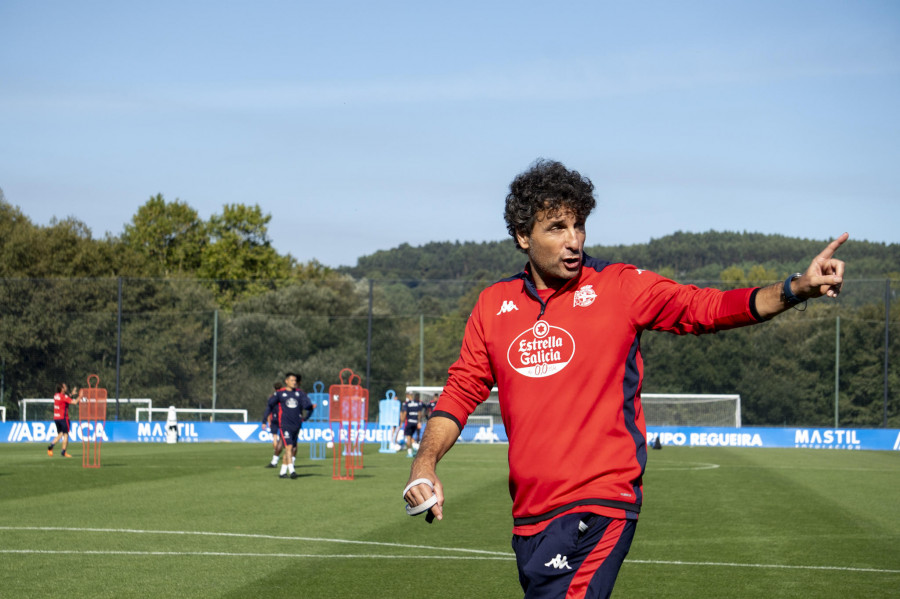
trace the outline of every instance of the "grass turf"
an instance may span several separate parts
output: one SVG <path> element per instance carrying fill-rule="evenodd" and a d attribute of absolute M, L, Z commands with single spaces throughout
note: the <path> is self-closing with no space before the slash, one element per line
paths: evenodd
<path fill-rule="evenodd" d="M 408 476 L 409 461 L 404 454 L 380 454 L 371 446 L 354 481 L 333 481 L 330 461 L 309 461 L 307 446 L 300 446 L 296 480 L 278 480 L 277 470 L 265 469 L 269 446 L 237 444 L 106 444 L 101 469 L 82 469 L 80 459 L 48 458 L 41 444 L 0 444 L 0 595 L 12 597 L 245 597 L 388 598 L 425 593 L 429 598 L 522 596 L 509 544 L 511 521 L 506 481 L 506 447 L 501 445 L 457 445 L 438 468 L 446 489 L 445 520 L 431 525 L 405 515 L 399 495 Z M 645 483 L 646 503 L 632 548 L 620 574 L 614 597 L 897 597 L 900 581 L 900 452 L 876 452 L 668 447 L 650 454 Z"/>

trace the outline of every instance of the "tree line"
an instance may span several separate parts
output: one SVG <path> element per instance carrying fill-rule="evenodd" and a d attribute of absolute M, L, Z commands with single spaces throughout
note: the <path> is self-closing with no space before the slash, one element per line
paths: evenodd
<path fill-rule="evenodd" d="M 401 393 L 407 384 L 443 385 L 448 367 L 457 357 L 466 320 L 481 288 L 520 270 L 527 259 L 511 242 L 433 242 L 416 248 L 406 244 L 358 258 L 357 265 L 332 269 L 315 262 L 303 264 L 273 249 L 267 227 L 271 217 L 257 205 L 231 204 L 204 221 L 189 204 L 155 195 L 140 207 L 121 233 L 95 240 L 87 226 L 73 217 L 36 226 L 0 194 L 0 391 L 9 414 L 17 415 L 19 398 L 51 396 L 55 381 L 82 384 L 87 373 L 98 373 L 106 388 L 122 397 L 151 397 L 156 406 L 245 408 L 258 413 L 273 385 L 288 369 L 302 372 L 307 392 L 316 380 L 333 385 L 341 368 L 352 368 L 369 388 L 373 412 L 388 389 Z M 900 410 L 894 397 L 899 377 L 895 303 L 885 327 L 885 307 L 900 286 L 900 245 L 851 240 L 839 251 L 850 267 L 845 292 L 838 302 L 813 302 L 805 313 L 794 311 L 766 324 L 698 339 L 648 333 L 641 338 L 647 365 L 644 392 L 742 394 L 744 424 L 833 425 L 835 382 L 842 426 L 882 426 L 886 379 L 889 426 L 900 426 Z M 826 241 L 749 233 L 711 231 L 704 233 L 677 232 L 645 244 L 587 247 L 587 253 L 608 260 L 629 262 L 686 283 L 725 288 L 771 283 L 805 267 Z M 886 340 L 888 372 L 884 372 Z"/>

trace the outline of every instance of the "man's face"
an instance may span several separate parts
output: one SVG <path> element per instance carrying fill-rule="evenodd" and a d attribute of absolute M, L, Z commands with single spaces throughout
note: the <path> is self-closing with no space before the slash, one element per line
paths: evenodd
<path fill-rule="evenodd" d="M 535 282 L 538 289 L 559 288 L 569 280 L 578 276 L 580 271 L 585 237 L 585 222 L 577 220 L 573 210 L 564 207 L 553 213 L 543 210 L 538 213 L 533 229 L 529 235 L 517 234 L 518 243 L 527 253 L 532 269 Z"/>
<path fill-rule="evenodd" d="M 288 389 L 292 390 L 296 388 L 297 386 L 297 381 L 296 376 L 292 375 L 285 378 L 285 385 Z"/>

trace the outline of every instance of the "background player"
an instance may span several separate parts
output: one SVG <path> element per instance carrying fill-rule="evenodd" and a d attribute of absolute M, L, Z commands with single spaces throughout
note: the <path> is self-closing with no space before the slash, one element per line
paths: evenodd
<path fill-rule="evenodd" d="M 47 450 L 48 456 L 52 457 L 54 445 L 62 438 L 62 446 L 61 457 L 68 458 L 74 457 L 67 453 L 67 447 L 69 438 L 70 424 L 68 414 L 68 408 L 69 404 L 77 403 L 78 399 L 72 399 L 67 393 L 68 389 L 66 383 L 59 383 L 56 388 L 56 392 L 53 399 L 54 413 L 54 421 L 57 431 L 57 435 L 54 439 L 48 446 Z M 74 395 L 78 390 L 76 386 L 72 391 Z"/>
<path fill-rule="evenodd" d="M 417 454 L 418 448 L 418 444 L 414 445 L 413 436 L 417 434 L 421 426 L 425 405 L 419 400 L 419 393 L 407 394 L 401 410 L 401 422 L 405 422 L 404 433 L 407 446 L 407 457 L 413 457 Z"/>
<path fill-rule="evenodd" d="M 271 434 L 273 446 L 273 455 L 270 463 L 266 465 L 266 468 L 276 468 L 283 449 L 283 444 L 281 439 L 280 428 L 277 411 L 272 409 L 272 400 L 274 396 L 283 386 L 280 381 L 276 381 L 273 385 L 274 393 L 268 398 L 266 410 L 262 419 L 263 424 Z"/>
<path fill-rule="evenodd" d="M 311 416 L 315 407 L 305 392 L 297 387 L 301 379 L 300 375 L 288 372 L 285 377 L 284 388 L 278 390 L 269 400 L 269 410 L 277 412 L 281 430 L 281 439 L 284 449 L 282 466 L 279 477 L 296 479 L 297 475 L 294 466 L 293 458 L 296 453 L 297 442 L 302 423 Z M 305 417 L 303 411 L 307 411 Z"/>
<path fill-rule="evenodd" d="M 425 404 L 424 415 L 424 420 L 426 427 L 428 421 L 431 417 L 440 395 L 440 392 L 433 395 L 431 400 Z"/>

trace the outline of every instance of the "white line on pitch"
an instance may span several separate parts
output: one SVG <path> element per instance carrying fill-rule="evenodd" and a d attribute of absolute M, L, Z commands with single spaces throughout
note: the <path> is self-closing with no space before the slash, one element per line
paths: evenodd
<path fill-rule="evenodd" d="M 74 527 L 18 527 L 0 526 L 0 530 L 86 532 L 105 533 L 183 535 L 225 537 L 351 544 L 470 553 L 478 554 L 478 557 L 456 556 L 417 556 L 352 555 L 261 553 L 191 552 L 133 551 L 87 551 L 78 553 L 110 555 L 156 555 L 161 556 L 174 555 L 257 557 L 333 558 L 412 559 L 515 559 L 513 554 L 500 552 L 472 549 L 339 539 L 304 537 L 295 537 L 255 534 L 196 531 L 172 531 L 132 529 L 80 528 Z M 899 574 L 900 570 L 834 566 L 812 566 L 798 565 L 676 561 L 662 560 L 642 560 L 626 559 L 626 564 L 732 567 L 833 571 L 844 571 Z M 52 554 L 72 552 L 47 550 L 14 550 L 0 549 L 0 554 L 9 553 Z"/>
<path fill-rule="evenodd" d="M 387 555 L 365 554 L 320 554 L 274 553 L 159 551 L 111 551 L 91 550 L 74 552 L 63 550 L 0 549 L 0 554 L 37 554 L 79 556 L 84 555 L 159 556 L 233 557 L 340 559 L 394 559 L 409 560 L 413 559 L 428 560 L 513 560 L 514 556 L 464 556 L 430 555 Z M 868 568 L 794 565 L 725 563 L 713 562 L 695 562 L 660 560 L 626 560 L 625 564 L 736 567 L 832 571 L 847 571 L 869 573 L 900 574 L 900 570 Z"/>
<path fill-rule="evenodd" d="M 444 560 L 514 560 L 514 556 L 501 557 L 495 556 L 468 556 L 388 555 L 366 554 L 315 554 L 269 553 L 224 552 L 154 551 L 109 551 L 95 550 L 77 551 L 55 550 L 7 549 L 0 549 L 0 554 L 60 554 L 72 556 L 90 555 L 155 556 L 195 556 L 202 557 L 206 556 L 221 557 L 253 557 L 270 558 L 274 557 L 293 558 L 310 558 L 329 559 L 333 558 L 346 559 L 400 559 L 404 560 L 417 559 Z"/>
<path fill-rule="evenodd" d="M 653 471 L 673 471 L 696 470 L 718 469 L 721 466 L 719 464 L 711 463 L 686 462 L 680 465 L 660 466 L 655 466 L 651 464 L 650 469 Z M 688 466 L 688 464 L 693 464 L 693 466 Z"/>
<path fill-rule="evenodd" d="M 705 566 L 759 568 L 810 570 L 839 571 L 866 572 L 877 573 L 900 574 L 900 570 L 853 567 L 827 566 L 786 565 L 782 564 L 761 564 L 739 563 L 703 562 L 671 561 L 669 560 L 636 560 L 626 559 L 625 563 L 657 565 L 672 565 Z"/>
<path fill-rule="evenodd" d="M 512 553 L 462 548 L 443 547 L 380 542 L 325 538 L 282 536 L 259 534 L 194 531 L 177 531 L 155 530 L 60 527 L 14 527 L 0 526 L 0 530 L 82 532 L 142 534 L 179 535 L 229 537 L 274 540 L 320 542 L 367 545 L 402 548 L 460 552 L 508 557 L 512 557 Z"/>

